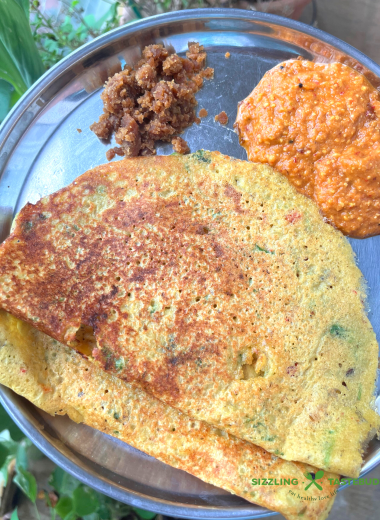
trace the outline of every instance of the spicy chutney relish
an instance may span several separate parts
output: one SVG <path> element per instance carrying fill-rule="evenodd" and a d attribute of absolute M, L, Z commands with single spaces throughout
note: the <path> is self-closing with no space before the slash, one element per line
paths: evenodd
<path fill-rule="evenodd" d="M 291 60 L 277 66 L 267 72 L 255 89 L 239 106 L 236 124 L 242 146 L 246 149 L 249 160 L 269 164 L 285 175 L 298 191 L 312 198 L 316 201 L 327 220 L 348 236 L 359 238 L 380 234 L 380 94 L 362 74 L 341 63 L 324 64 L 301 60 Z"/>

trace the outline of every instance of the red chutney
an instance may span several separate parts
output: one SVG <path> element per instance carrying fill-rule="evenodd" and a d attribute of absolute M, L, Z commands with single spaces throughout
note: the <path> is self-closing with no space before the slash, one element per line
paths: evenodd
<path fill-rule="evenodd" d="M 269 164 L 285 175 L 298 191 L 314 199 L 327 219 L 345 234 L 352 237 L 361 238 L 380 234 L 380 94 L 363 75 L 340 63 L 323 64 L 300 60 L 292 60 L 281 64 L 269 71 L 249 96 L 240 104 L 236 124 L 242 145 L 247 151 L 249 160 Z"/>

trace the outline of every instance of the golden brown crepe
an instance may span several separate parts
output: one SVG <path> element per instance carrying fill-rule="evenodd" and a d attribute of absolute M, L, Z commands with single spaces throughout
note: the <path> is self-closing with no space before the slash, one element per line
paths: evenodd
<path fill-rule="evenodd" d="M 350 246 L 340 232 L 325 224 L 315 204 L 299 193 L 284 178 L 269 167 L 235 160 L 215 152 L 201 151 L 189 156 L 149 157 L 126 160 L 93 168 L 64 189 L 20 211 L 13 233 L 0 248 L 0 305 L 54 338 L 87 354 L 108 372 L 137 385 L 173 407 L 260 446 L 287 460 L 298 460 L 342 475 L 357 476 L 360 470 L 364 443 L 379 429 L 379 418 L 372 408 L 378 349 L 375 335 L 365 314 L 363 282 Z M 85 351 L 78 335 L 89 334 L 93 328 L 97 344 Z"/>
<path fill-rule="evenodd" d="M 323 487 L 322 492 L 313 484 L 308 491 L 303 490 L 308 482 L 304 475 L 307 471 L 316 473 L 316 468 L 300 463 L 287 462 L 249 443 L 238 439 L 199 421 L 195 421 L 133 386 L 105 373 L 75 352 L 4 311 L 0 311 L 0 382 L 10 388 L 50 414 L 68 414 L 75 422 L 82 422 L 126 442 L 136 448 L 176 468 L 184 470 L 209 483 L 221 487 L 250 501 L 281 513 L 289 520 L 324 520 L 332 506 L 337 486 L 331 485 L 328 479 L 336 479 L 337 475 L 326 473 L 320 482 Z M 252 478 L 293 479 L 298 481 L 298 485 L 262 486 L 252 486 Z M 298 499 L 299 494 L 308 500 Z"/>

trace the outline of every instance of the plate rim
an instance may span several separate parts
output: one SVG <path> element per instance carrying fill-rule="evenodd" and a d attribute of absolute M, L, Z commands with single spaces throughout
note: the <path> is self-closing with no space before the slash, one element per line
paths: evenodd
<path fill-rule="evenodd" d="M 205 8 L 203 9 L 190 9 L 161 14 L 135 21 L 115 29 L 89 42 L 67 56 L 46 72 L 28 89 L 8 114 L 0 126 L 0 179 L 2 175 L 9 158 L 8 153 L 2 154 L 2 150 L 14 128 L 33 102 L 61 76 L 79 60 L 89 56 L 121 38 L 125 37 L 139 30 L 150 28 L 162 23 L 201 20 L 239 19 L 266 22 L 291 29 L 316 38 L 353 58 L 380 78 L 380 65 L 356 48 L 336 37 L 318 28 L 287 18 L 262 12 L 228 8 Z M 49 459 L 85 484 L 110 497 L 133 506 L 167 515 L 173 515 L 180 518 L 191 518 L 212 520 L 222 518 L 231 518 L 242 520 L 250 518 L 261 518 L 271 516 L 277 513 L 247 502 L 247 508 L 229 508 L 211 505 L 203 506 L 184 504 L 180 506 L 169 500 L 153 498 L 138 492 L 119 488 L 116 483 L 107 483 L 102 477 L 93 475 L 71 460 L 49 441 L 49 435 L 43 434 L 14 404 L 13 400 L 18 394 L 0 384 L 0 401 L 10 416 L 23 432 Z M 380 449 L 371 460 L 366 462 L 361 477 L 380 464 Z M 338 489 L 343 489 L 351 484 L 347 484 Z"/>

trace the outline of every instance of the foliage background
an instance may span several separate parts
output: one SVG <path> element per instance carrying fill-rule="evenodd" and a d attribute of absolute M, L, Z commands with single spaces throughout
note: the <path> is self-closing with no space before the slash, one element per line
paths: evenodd
<path fill-rule="evenodd" d="M 93 490 L 62 470 L 58 467 L 54 467 L 47 484 L 42 486 L 37 481 L 31 468 L 43 463 L 46 458 L 23 434 L 10 418 L 0 404 L 0 423 L 1 429 L 0 438 L 0 517 L 4 520 L 19 520 L 17 505 L 20 501 L 20 495 L 15 491 L 19 490 L 33 504 L 33 508 L 27 508 L 28 519 L 20 516 L 20 520 L 41 520 L 41 509 L 48 509 L 51 520 L 122 520 L 152 520 L 156 514 L 120 503 Z"/>
<path fill-rule="evenodd" d="M 70 53 L 85 43 L 123 24 L 151 15 L 180 9 L 212 5 L 216 0 L 89 0 L 49 0 L 55 8 L 45 9 L 46 1 L 32 0 L 0 0 L 0 123 L 8 112 L 26 90 L 47 70 Z"/>

